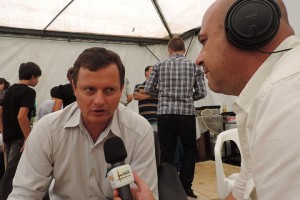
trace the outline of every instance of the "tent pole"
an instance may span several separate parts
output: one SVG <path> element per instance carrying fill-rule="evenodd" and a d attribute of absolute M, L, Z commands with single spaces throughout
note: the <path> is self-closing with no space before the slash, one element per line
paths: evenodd
<path fill-rule="evenodd" d="M 144 45 L 147 50 L 158 60 L 156 61 L 159 61 L 158 57 L 145 45 Z"/>
<path fill-rule="evenodd" d="M 161 11 L 161 10 L 157 2 L 157 0 L 152 0 L 152 2 L 160 18 L 168 33 L 170 38 L 173 38 L 173 36 L 168 25 L 162 12 Z"/>
<path fill-rule="evenodd" d="M 72 3 L 73 3 L 74 0 L 71 0 L 58 14 L 54 17 L 48 25 L 44 28 L 42 32 L 44 32 L 53 22 L 68 6 Z"/>

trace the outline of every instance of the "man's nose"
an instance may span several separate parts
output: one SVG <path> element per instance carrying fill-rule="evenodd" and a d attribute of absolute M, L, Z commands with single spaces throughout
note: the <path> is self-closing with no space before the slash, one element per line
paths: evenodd
<path fill-rule="evenodd" d="M 203 63 L 202 51 L 200 51 L 198 57 L 196 59 L 196 65 L 201 66 Z"/>
<path fill-rule="evenodd" d="M 100 105 L 104 104 L 105 100 L 105 96 L 103 92 L 101 91 L 97 91 L 95 95 L 94 102 L 96 105 Z"/>

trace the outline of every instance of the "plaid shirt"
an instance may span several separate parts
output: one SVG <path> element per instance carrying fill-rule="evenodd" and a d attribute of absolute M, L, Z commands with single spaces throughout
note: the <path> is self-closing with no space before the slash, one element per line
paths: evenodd
<path fill-rule="evenodd" d="M 196 66 L 194 62 L 188 59 L 182 55 L 176 55 L 156 64 L 153 68 L 153 70 L 145 86 L 145 91 L 153 95 L 158 95 L 159 102 L 158 103 L 158 108 L 157 115 L 166 114 L 195 115 L 194 101 L 204 98 L 207 94 L 204 79 L 204 74 L 202 68 Z"/>

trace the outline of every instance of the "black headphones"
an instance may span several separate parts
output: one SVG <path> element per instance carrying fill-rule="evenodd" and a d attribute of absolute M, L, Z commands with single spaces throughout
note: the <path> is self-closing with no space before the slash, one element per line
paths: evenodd
<path fill-rule="evenodd" d="M 258 49 L 262 47 L 272 40 L 275 36 L 279 28 L 280 22 L 281 13 L 279 8 L 277 4 L 274 0 L 237 0 L 229 9 L 226 15 L 225 20 L 225 29 L 226 35 L 229 41 L 235 46 L 241 49 L 249 50 Z"/>

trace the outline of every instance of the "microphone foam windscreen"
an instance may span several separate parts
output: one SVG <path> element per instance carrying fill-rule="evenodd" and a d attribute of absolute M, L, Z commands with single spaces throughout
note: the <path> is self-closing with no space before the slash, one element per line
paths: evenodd
<path fill-rule="evenodd" d="M 106 162 L 112 164 L 123 161 L 125 160 L 127 156 L 127 152 L 123 142 L 121 138 L 119 137 L 111 137 L 104 142 L 104 153 Z"/>

